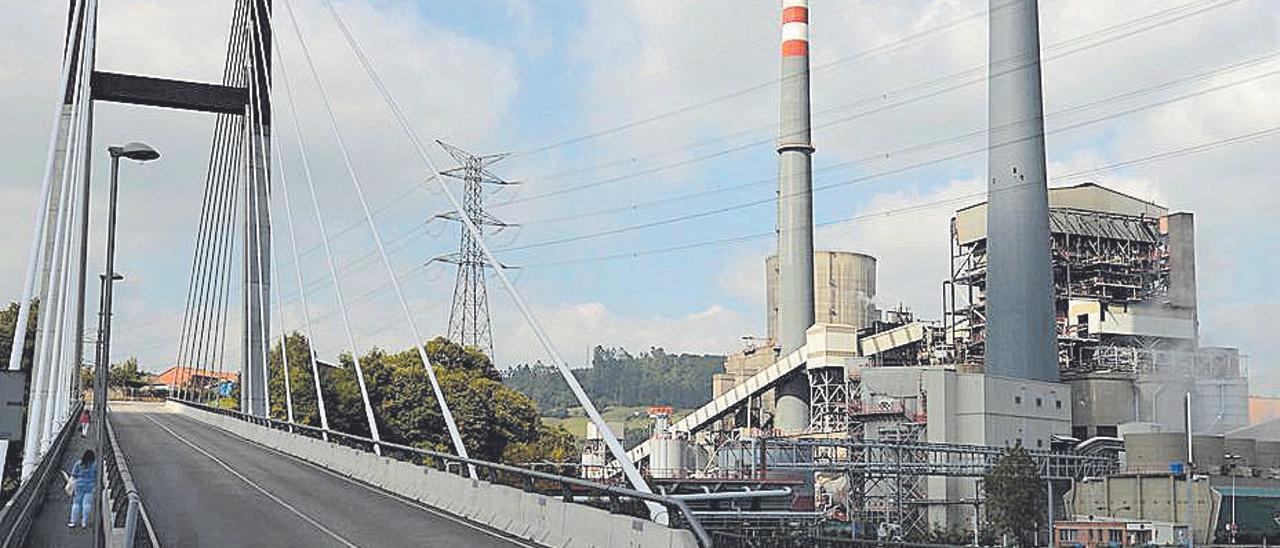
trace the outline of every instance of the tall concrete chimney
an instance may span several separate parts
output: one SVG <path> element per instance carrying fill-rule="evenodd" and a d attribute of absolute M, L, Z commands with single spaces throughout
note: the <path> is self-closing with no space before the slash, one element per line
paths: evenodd
<path fill-rule="evenodd" d="M 811 142 L 809 81 L 808 0 L 782 0 L 782 76 L 780 89 L 779 181 L 778 215 L 779 307 L 778 343 L 784 356 L 803 346 L 807 330 L 814 323 L 814 273 L 811 158 L 814 148 Z M 775 427 L 785 432 L 801 431 L 809 426 L 809 383 L 805 374 L 798 374 L 777 389 Z"/>
<path fill-rule="evenodd" d="M 1050 237 L 1038 28 L 1037 0 L 989 0 L 989 118 L 987 266 L 986 308 L 987 312 L 985 372 L 993 375 L 1055 382 L 1059 381 L 1052 270 L 1049 248 Z"/>

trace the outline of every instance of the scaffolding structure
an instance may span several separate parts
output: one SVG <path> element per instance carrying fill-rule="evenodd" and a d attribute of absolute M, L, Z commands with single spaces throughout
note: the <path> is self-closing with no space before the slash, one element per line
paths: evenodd
<path fill-rule="evenodd" d="M 1162 217 L 1144 212 L 1120 212 L 1058 206 L 1050 209 L 1051 250 L 1060 365 L 1065 374 L 1114 369 L 1104 361 L 1116 353 L 1104 347 L 1155 348 L 1168 342 L 1156 337 L 1107 335 L 1091 331 L 1088 324 L 1070 313 L 1071 303 L 1085 301 L 1096 303 L 1097 310 L 1126 310 L 1135 305 L 1158 303 L 1169 293 L 1170 271 L 1170 238 L 1161 229 Z M 982 363 L 985 354 L 986 316 L 984 297 L 987 281 L 986 235 L 971 238 L 972 228 L 964 228 L 958 214 L 951 222 L 951 275 L 943 290 L 944 317 L 947 324 L 948 340 L 961 363 Z"/>
<path fill-rule="evenodd" d="M 830 519 L 851 521 L 864 531 L 877 531 L 882 525 L 904 538 L 920 538 L 928 529 L 927 508 L 938 502 L 927 497 L 927 479 L 932 478 L 981 478 L 993 468 L 1004 454 L 1002 447 L 924 442 L 925 423 L 905 420 L 894 427 L 880 429 L 876 440 L 807 437 L 803 438 L 767 438 L 732 440 L 719 446 L 714 460 L 721 468 L 704 474 L 710 477 L 760 481 L 802 473 L 816 478 L 817 510 Z M 1028 450 L 1044 481 L 1063 482 L 1117 473 L 1119 466 L 1114 454 L 1086 454 L 1069 451 Z M 964 504 L 981 504 L 976 499 Z"/>

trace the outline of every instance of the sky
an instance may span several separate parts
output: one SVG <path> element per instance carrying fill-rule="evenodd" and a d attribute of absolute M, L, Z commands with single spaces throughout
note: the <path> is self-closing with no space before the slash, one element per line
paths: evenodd
<path fill-rule="evenodd" d="M 491 189 L 485 200 L 494 215 L 517 226 L 490 235 L 488 240 L 556 349 L 572 365 L 584 365 L 594 345 L 726 354 L 765 330 L 764 259 L 773 248 L 779 48 L 779 3 L 735 0 L 449 1 L 341 0 L 334 5 L 418 133 L 481 154 L 510 153 L 491 171 L 520 185 Z M 1276 134 L 1186 154 L 1165 154 L 1280 126 L 1280 11 L 1269 0 L 1042 0 L 1040 7 L 1047 143 L 1051 185 L 1098 183 L 1196 215 L 1202 343 L 1240 347 L 1248 357 L 1253 393 L 1280 395 L 1280 340 L 1270 332 L 1280 321 L 1280 193 L 1274 189 Z M 811 11 L 817 248 L 869 252 L 878 258 L 878 306 L 908 306 L 923 318 L 938 319 L 940 282 L 948 276 L 948 218 L 983 190 L 986 110 L 986 3 L 966 0 L 814 0 Z M 445 331 L 454 271 L 431 259 L 457 250 L 458 227 L 432 217 L 451 208 L 318 0 L 276 2 L 276 136 L 279 141 L 274 211 L 282 315 L 273 305 L 273 331 L 303 329 L 303 294 L 322 359 L 350 350 L 302 170 L 303 152 L 311 167 L 357 349 L 404 347 L 414 338 L 379 258 L 303 50 L 310 54 L 422 337 Z M 176 356 L 213 126 L 212 115 L 99 103 L 95 123 L 93 242 L 102 242 L 107 145 L 142 139 L 163 152 L 160 162 L 122 167 L 119 265 L 127 280 L 118 286 L 113 357 L 137 356 L 147 370 L 163 369 Z M 0 23 L 0 223 L 0 297 L 14 301 L 20 293 L 56 94 L 66 8 L 57 1 L 6 4 Z M 97 69 L 212 82 L 221 79 L 232 1 L 102 0 Z M 549 358 L 498 279 L 488 279 L 498 364 L 505 367 Z M 290 198 L 300 258 L 290 252 L 283 196 Z M 430 154 L 442 170 L 453 162 L 435 147 Z M 238 355 L 238 340 L 228 338 L 228 355 Z M 298 106 L 287 107 L 286 79 Z M 300 42 L 285 6 L 296 12 Z M 96 244 L 89 259 L 102 268 Z"/>

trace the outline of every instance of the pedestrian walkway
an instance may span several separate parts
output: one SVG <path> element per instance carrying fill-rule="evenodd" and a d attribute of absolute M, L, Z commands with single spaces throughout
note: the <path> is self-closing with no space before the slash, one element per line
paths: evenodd
<path fill-rule="evenodd" d="M 89 530 L 78 528 L 72 530 L 67 527 L 70 511 L 70 499 L 63 490 L 65 484 L 62 474 L 58 473 L 49 481 L 44 494 L 43 506 L 30 527 L 27 546 L 34 548 L 93 546 L 93 537 Z M 68 472 L 86 449 L 94 449 L 92 427 L 89 437 L 82 438 L 78 431 L 73 433 L 62 456 L 60 469 Z M 95 505 L 94 512 L 100 510 Z"/>

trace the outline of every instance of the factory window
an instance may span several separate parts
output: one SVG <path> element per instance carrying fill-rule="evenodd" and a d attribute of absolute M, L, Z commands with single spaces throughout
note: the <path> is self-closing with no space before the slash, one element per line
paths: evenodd
<path fill-rule="evenodd" d="M 1041 439 L 1037 439 L 1036 442 L 1037 448 L 1042 448 L 1043 446 L 1043 440 Z"/>
<path fill-rule="evenodd" d="M 1042 403 L 1042 398 L 1038 397 L 1037 397 L 1035 401 L 1036 401 L 1036 406 L 1038 407 L 1042 407 L 1043 401 Z"/>
<path fill-rule="evenodd" d="M 1019 394 L 1014 397 L 1014 403 L 1020 405 L 1022 402 L 1022 398 Z"/>
<path fill-rule="evenodd" d="M 1056 400 L 1055 403 L 1056 409 L 1059 409 L 1059 411 L 1062 407 L 1062 401 L 1060 400 Z"/>

